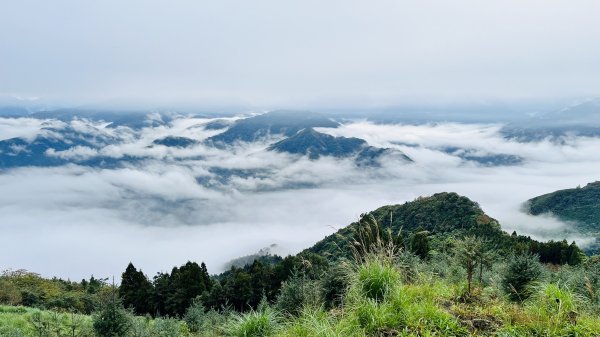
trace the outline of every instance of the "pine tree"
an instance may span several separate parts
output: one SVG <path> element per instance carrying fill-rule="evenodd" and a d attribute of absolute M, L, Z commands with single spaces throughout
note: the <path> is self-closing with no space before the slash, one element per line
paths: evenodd
<path fill-rule="evenodd" d="M 122 300 L 125 307 L 131 307 L 136 314 L 140 315 L 148 313 L 152 313 L 152 308 L 151 301 L 153 290 L 152 284 L 150 282 L 141 270 L 137 270 L 131 262 L 129 264 L 122 276 L 121 284 L 119 288 L 119 295 Z"/>

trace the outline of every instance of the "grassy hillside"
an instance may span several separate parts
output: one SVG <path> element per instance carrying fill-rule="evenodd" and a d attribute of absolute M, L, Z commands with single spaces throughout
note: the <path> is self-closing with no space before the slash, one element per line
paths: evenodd
<path fill-rule="evenodd" d="M 526 209 L 530 214 L 537 215 L 549 213 L 554 215 L 562 220 L 571 222 L 575 231 L 597 238 L 597 243 L 589 249 L 594 252 L 600 251 L 600 182 L 593 182 L 583 187 L 579 187 L 571 189 L 560 190 L 530 199 L 525 205 Z"/>

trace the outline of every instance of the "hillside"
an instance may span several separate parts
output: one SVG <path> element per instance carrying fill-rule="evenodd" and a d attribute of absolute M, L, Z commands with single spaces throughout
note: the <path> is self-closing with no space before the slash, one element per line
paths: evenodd
<path fill-rule="evenodd" d="M 500 250 L 508 254 L 516 250 L 525 251 L 540 255 L 540 260 L 544 262 L 563 264 L 570 263 L 571 255 L 574 261 L 579 259 L 580 250 L 573 244 L 569 244 L 565 241 L 556 242 L 552 241 L 544 243 L 514 233 L 510 235 L 502 230 L 499 222 L 486 214 L 477 203 L 466 197 L 453 193 L 443 192 L 427 197 L 420 197 L 413 201 L 398 205 L 383 206 L 369 213 L 373 216 L 381 227 L 382 231 L 391 230 L 392 235 L 400 238 L 406 248 L 410 249 L 410 240 L 415 232 L 426 232 L 433 247 L 443 247 L 449 238 L 470 235 L 481 237 Z M 360 226 L 360 222 L 355 222 L 320 241 L 305 251 L 315 253 L 335 259 L 350 256 L 351 250 L 350 242 L 357 237 Z"/>
<path fill-rule="evenodd" d="M 573 224 L 573 230 L 596 238 L 597 243 L 588 249 L 591 251 L 598 251 L 600 248 L 600 181 L 591 183 L 583 187 L 561 190 L 539 196 L 528 200 L 525 204 L 526 211 L 532 215 L 551 214 L 564 221 L 567 221 Z"/>

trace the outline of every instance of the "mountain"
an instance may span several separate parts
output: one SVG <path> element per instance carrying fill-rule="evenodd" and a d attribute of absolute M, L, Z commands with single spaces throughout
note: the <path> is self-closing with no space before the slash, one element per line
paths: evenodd
<path fill-rule="evenodd" d="M 499 222 L 485 213 L 476 202 L 452 192 L 444 192 L 425 197 L 420 197 L 413 201 L 398 205 L 383 206 L 365 215 L 372 215 L 379 225 L 381 233 L 391 231 L 392 236 L 399 238 L 408 249 L 411 236 L 417 233 L 427 233 L 433 247 L 442 247 L 447 246 L 449 238 L 473 235 L 485 238 L 489 244 L 504 252 L 525 251 L 540 255 L 540 261 L 551 263 L 568 263 L 572 257 L 577 257 L 581 252 L 574 243 L 570 244 L 565 241 L 551 241 L 544 243 L 514 233 L 510 235 L 501 229 Z M 353 223 L 320 241 L 305 251 L 314 253 L 334 259 L 351 256 L 351 242 L 359 241 L 359 233 L 363 225 L 360 221 Z"/>
<path fill-rule="evenodd" d="M 600 126 L 600 98 L 593 98 L 591 99 L 587 99 L 565 107 L 561 109 L 542 114 L 537 118 L 543 122 L 555 124 L 573 124 L 590 125 L 590 123 Z"/>
<path fill-rule="evenodd" d="M 600 136 L 600 98 L 588 99 L 563 107 L 564 108 L 532 114 L 528 120 L 509 123 L 502 128 L 501 133 L 508 139 L 513 139 L 522 142 L 540 141 L 546 139 L 562 142 L 564 137 L 571 136 L 596 137 Z"/>
<path fill-rule="evenodd" d="M 573 229 L 583 234 L 596 238 L 596 244 L 588 248 L 588 251 L 600 252 L 600 181 L 596 182 L 590 183 L 583 187 L 561 190 L 539 196 L 531 199 L 526 202 L 524 206 L 526 211 L 531 215 L 551 214 L 564 221 L 572 223 L 574 227 Z"/>
<path fill-rule="evenodd" d="M 166 136 L 166 137 L 154 140 L 152 144 L 158 145 L 162 145 L 167 147 L 171 147 L 182 148 L 189 147 L 197 144 L 199 143 L 195 140 L 190 138 L 184 137 L 170 136 Z"/>
<path fill-rule="evenodd" d="M 42 132 L 32 140 L 21 138 L 13 138 L 0 141 L 0 168 L 7 168 L 23 166 L 53 166 L 62 165 L 71 162 L 79 162 L 87 159 L 87 154 L 92 152 L 104 146 L 114 143 L 117 139 L 105 133 L 98 129 L 88 126 L 86 130 L 81 130 L 68 125 L 60 128 L 54 127 L 46 127 L 42 128 Z"/>
<path fill-rule="evenodd" d="M 307 128 L 300 131 L 294 135 L 269 146 L 268 150 L 308 156 L 311 159 L 317 159 L 323 156 L 329 156 L 341 158 L 355 156 L 358 165 L 377 165 L 378 159 L 385 155 L 397 155 L 408 162 L 413 161 L 401 152 L 396 150 L 380 148 L 369 146 L 367 142 L 358 138 L 336 137 L 315 131 L 313 128 Z"/>
<path fill-rule="evenodd" d="M 509 166 L 522 164 L 524 160 L 522 157 L 515 155 L 499 153 L 482 153 L 478 150 L 461 148 L 457 147 L 449 146 L 440 148 L 440 150 L 448 154 L 459 157 L 463 160 L 477 163 L 484 166 Z"/>
<path fill-rule="evenodd" d="M 273 135 L 292 136 L 302 129 L 316 127 L 329 127 L 334 128 L 340 126 L 338 123 L 318 113 L 307 111 L 296 111 L 280 110 L 238 120 L 228 129 L 222 133 L 218 134 L 207 139 L 207 142 L 217 146 L 231 145 L 236 142 L 252 142 Z"/>
<path fill-rule="evenodd" d="M 283 152 L 294 154 L 308 155 L 312 159 L 317 159 L 321 156 L 345 157 L 354 154 L 368 146 L 367 142 L 361 139 L 357 138 L 336 137 L 318 132 L 311 128 L 306 128 L 292 136 L 276 143 L 272 144 L 268 149 L 272 151 Z"/>

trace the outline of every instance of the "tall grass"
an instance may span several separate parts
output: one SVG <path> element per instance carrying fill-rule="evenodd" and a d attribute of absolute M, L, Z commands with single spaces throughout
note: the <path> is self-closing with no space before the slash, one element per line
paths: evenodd
<path fill-rule="evenodd" d="M 274 336 L 278 328 L 280 321 L 279 313 L 273 309 L 269 305 L 262 303 L 256 311 L 252 310 L 247 313 L 235 316 L 229 324 L 228 332 L 231 336 L 240 337 L 263 337 Z"/>

